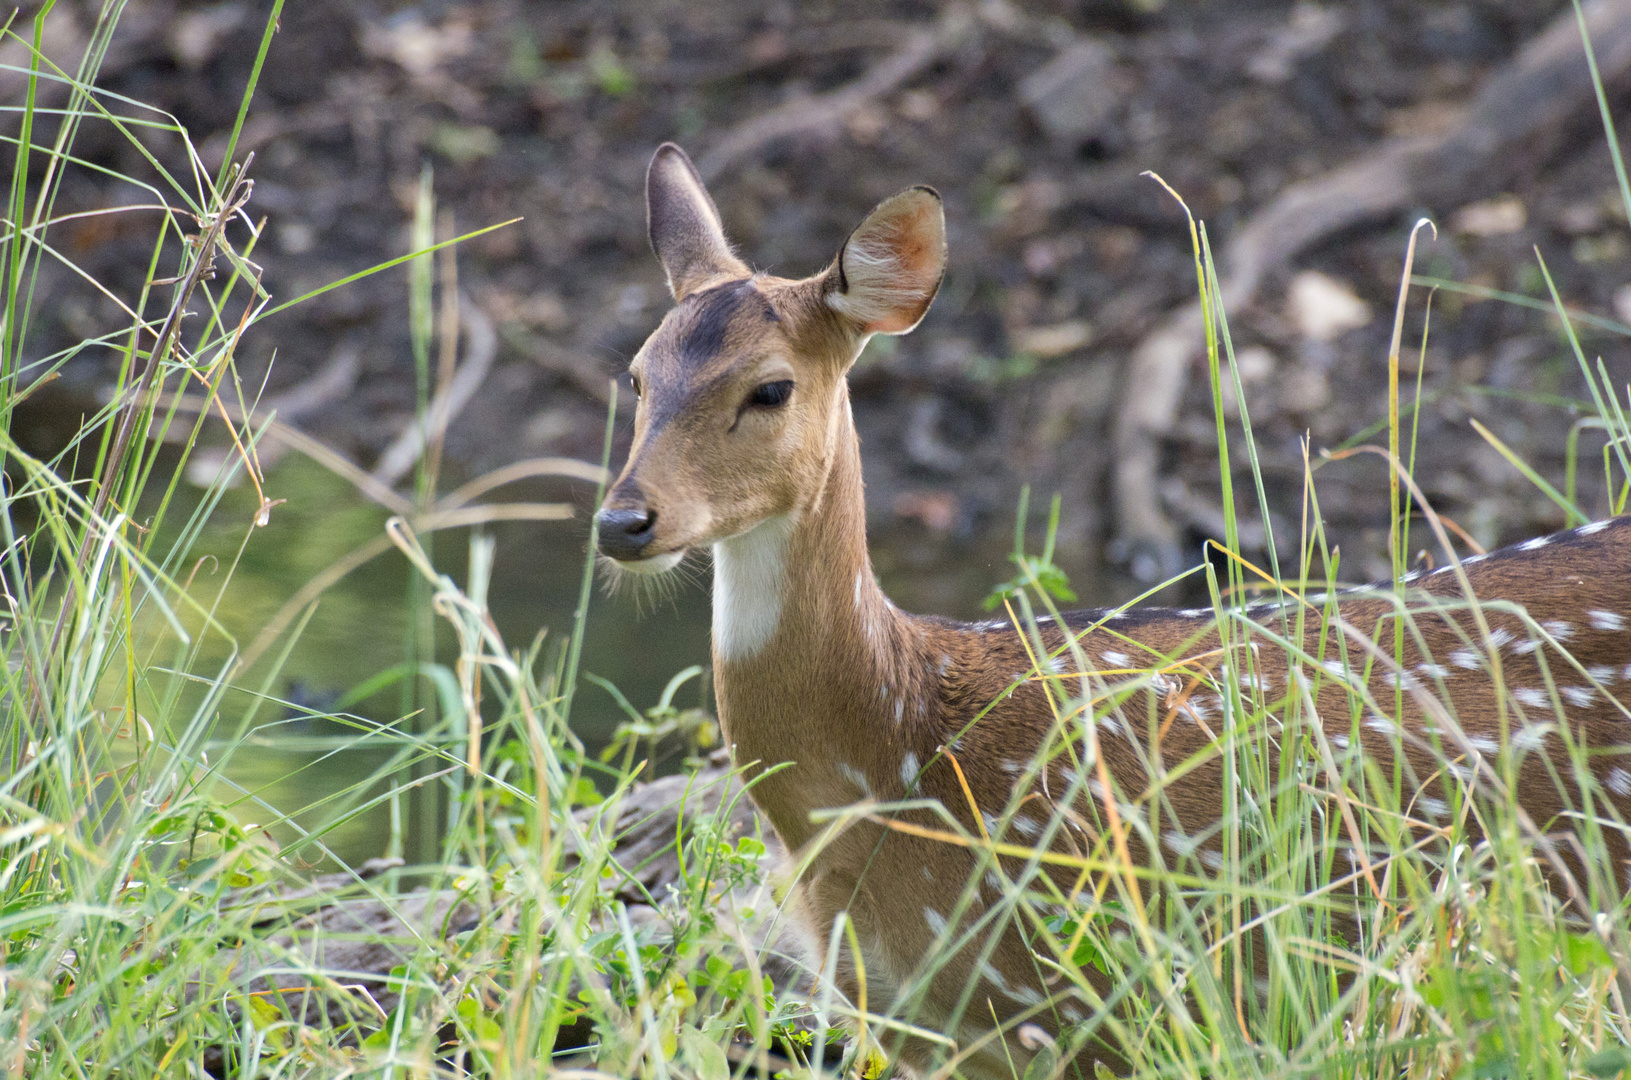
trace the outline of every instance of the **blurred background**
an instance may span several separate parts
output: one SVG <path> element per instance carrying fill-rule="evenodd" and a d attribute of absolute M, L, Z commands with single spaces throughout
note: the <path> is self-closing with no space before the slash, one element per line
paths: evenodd
<path fill-rule="evenodd" d="M 497 340 L 447 431 L 443 488 L 527 456 L 600 457 L 611 380 L 621 382 L 612 463 L 621 463 L 633 418 L 624 367 L 670 303 L 644 233 L 643 173 L 654 146 L 673 138 L 699 163 L 741 254 L 757 268 L 798 277 L 821 269 L 872 204 L 910 184 L 931 183 L 945 195 L 952 252 L 947 282 L 928 319 L 909 337 L 874 341 L 851 378 L 867 468 L 869 524 L 882 581 L 902 607 L 967 617 L 1005 577 L 1020 486 L 1032 485 L 1032 535 L 1039 538 L 1050 493 L 1063 495 L 1059 558 L 1085 604 L 1112 604 L 1144 590 L 1151 576 L 1194 563 L 1221 526 L 1217 426 L 1192 304 L 1198 285 L 1186 216 L 1155 171 L 1205 224 L 1222 274 L 1236 360 L 1281 555 L 1294 552 L 1303 511 L 1305 453 L 1385 439 L 1387 346 L 1409 228 L 1426 215 L 1416 274 L 1465 286 L 1436 293 L 1424 348 L 1427 287 L 1411 292 L 1404 339 L 1405 404 L 1424 389 L 1415 475 L 1436 506 L 1485 546 L 1561 526 L 1564 514 L 1468 424 L 1473 417 L 1560 487 L 1585 385 L 1550 303 L 1537 249 L 1583 338 L 1623 384 L 1631 366 L 1631 237 L 1571 5 L 1559 0 L 1281 2 L 1124 0 L 585 2 L 291 0 L 271 47 L 238 149 L 252 152 L 263 284 L 280 301 L 411 250 L 410 225 L 428 177 L 442 237 L 521 217 L 457 248 L 457 290 L 494 328 Z M 370 277 L 276 316 L 243 342 L 243 382 L 290 423 L 369 471 L 413 420 L 416 398 L 404 268 Z M 174 114 L 211 170 L 219 164 L 270 8 L 265 0 L 203 4 L 129 0 L 103 66 L 102 87 Z M 380 529 L 385 513 L 323 467 L 290 453 L 268 468 L 267 495 L 288 500 L 245 549 L 229 615 L 249 638 L 296 588 Z M 573 500 L 574 522 L 501 524 L 494 609 L 512 645 L 570 624 L 594 491 L 581 481 L 535 481 L 508 488 L 513 498 Z M 406 569 L 393 552 L 332 589 L 287 666 L 282 693 L 319 706 L 388 664 Z M 645 707 L 678 668 L 707 659 L 705 563 L 688 583 L 657 603 L 611 598 L 592 609 L 585 663 Z M 1380 458 L 1364 455 L 1318 467 L 1319 503 L 1351 579 L 1386 576 L 1386 470 Z M 116 357 L 85 352 L 28 399 L 12 429 L 34 453 L 51 454 L 110 386 Z M 149 226 L 90 216 L 57 235 L 80 267 L 113 290 L 139 286 L 151 255 Z M 45 264 L 35 288 L 35 346 L 59 348 L 127 324 L 60 265 Z M 1631 90 L 1631 3 L 1586 4 L 1614 118 Z M 81 168 L 64 180 L 60 214 L 145 199 L 129 182 Z M 129 176 L 148 168 L 124 136 L 87 124 L 75 153 Z M 48 19 L 47 55 L 79 56 L 96 6 L 63 0 Z M 230 491 L 208 542 L 236 552 L 256 500 Z M 182 139 L 159 129 L 141 135 L 146 152 L 185 173 Z M 1579 433 L 1580 473 L 1600 477 L 1601 438 Z M 612 723 L 617 707 L 585 691 L 584 724 Z M 1600 479 L 1578 496 L 1591 514 L 1606 509 Z M 1237 486 L 1250 491 L 1244 440 L 1235 436 Z M 4 71 L 0 97 L 19 98 L 22 75 Z M 1541 309 L 1489 297 L 1494 291 L 1538 299 Z M 1268 541 L 1256 525 L 1243 539 L 1260 556 Z M 1231 384 L 1223 411 L 1242 414 Z"/>

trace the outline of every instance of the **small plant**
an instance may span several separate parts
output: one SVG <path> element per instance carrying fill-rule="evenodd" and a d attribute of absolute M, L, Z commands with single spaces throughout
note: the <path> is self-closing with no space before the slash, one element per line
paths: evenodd
<path fill-rule="evenodd" d="M 1065 603 L 1076 603 L 1079 599 L 1069 585 L 1068 576 L 1052 562 L 1062 501 L 1056 492 L 1051 503 L 1046 536 L 1042 553 L 1038 557 L 1025 554 L 1024 534 L 1029 502 L 1029 489 L 1027 485 L 1022 490 L 1017 514 L 1015 547 L 1008 557 L 1021 569 L 1019 576 L 996 587 L 983 601 L 984 610 L 994 610 L 1005 601 L 1021 594 L 1029 587 L 1036 587 L 1054 600 Z"/>

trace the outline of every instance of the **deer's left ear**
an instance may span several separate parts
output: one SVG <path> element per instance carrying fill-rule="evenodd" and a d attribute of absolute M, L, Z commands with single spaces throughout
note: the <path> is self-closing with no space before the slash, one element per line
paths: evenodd
<path fill-rule="evenodd" d="M 896 195 L 877 206 L 850 236 L 825 278 L 827 305 L 857 322 L 863 333 L 903 334 L 914 328 L 926 313 L 943 279 L 946 260 L 945 224 L 941 197 L 932 187 L 918 186 Z"/>

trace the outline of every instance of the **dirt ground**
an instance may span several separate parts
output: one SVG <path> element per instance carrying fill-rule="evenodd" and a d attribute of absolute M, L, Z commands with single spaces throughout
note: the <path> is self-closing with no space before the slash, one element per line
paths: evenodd
<path fill-rule="evenodd" d="M 912 183 L 933 183 L 946 197 L 952 267 L 934 311 L 915 334 L 869 350 L 852 377 L 874 527 L 903 566 L 950 560 L 1008 534 L 1020 484 L 1065 495 L 1065 561 L 1084 570 L 1100 563 L 1116 530 L 1114 417 L 1145 389 L 1127 377 L 1129 356 L 1197 287 L 1182 211 L 1145 172 L 1154 171 L 1183 196 L 1219 246 L 1284 191 L 1401 139 L 1446 130 L 1485 83 L 1569 6 L 1559 0 L 1361 0 L 1323 5 L 1237 0 L 994 0 L 965 10 L 926 2 L 452 1 L 420 4 L 290 0 L 240 147 L 256 151 L 254 212 L 269 224 L 258 253 L 268 290 L 284 299 L 403 252 L 422 169 L 459 231 L 518 216 L 524 220 L 462 247 L 458 283 L 500 330 L 495 365 L 450 432 L 449 459 L 467 474 L 538 454 L 599 455 L 606 388 L 664 312 L 668 299 L 645 237 L 641 184 L 652 148 L 675 138 L 702 164 L 738 248 L 755 267 L 793 275 L 818 270 L 874 202 Z M 1433 186 L 1430 199 L 1350 224 L 1275 268 L 1231 325 L 1278 532 L 1294 539 L 1301 509 L 1304 435 L 1314 453 L 1352 440 L 1385 415 L 1385 357 L 1405 241 L 1413 220 L 1427 214 L 1441 229 L 1421 250 L 1417 272 L 1542 297 L 1537 247 L 1570 306 L 1612 319 L 1631 319 L 1631 241 L 1596 109 L 1584 102 L 1549 140 Z M 1519 307 L 1440 293 L 1426 348 L 1418 475 L 1433 501 L 1486 544 L 1561 525 L 1563 516 L 1469 427 L 1474 416 L 1556 480 L 1584 381 L 1553 319 Z M 294 422 L 366 465 L 405 427 L 415 403 L 403 272 L 374 276 L 275 318 L 249 344 L 243 368 L 278 394 L 312 380 L 344 349 L 359 357 L 355 374 Z M 267 3 L 131 1 L 106 65 L 105 88 L 172 112 L 215 165 L 263 28 Z M 1176 415 L 1160 439 L 1159 501 L 1192 557 L 1220 520 L 1212 400 L 1197 353 Z M 1385 570 L 1385 471 L 1376 457 L 1322 468 L 1319 497 L 1352 569 Z M 147 233 L 90 219 L 62 241 L 89 274 L 129 290 L 147 263 Z M 115 310 L 72 294 L 67 273 L 48 268 L 38 287 L 38 349 L 119 324 Z M 130 184 L 76 169 L 58 206 L 65 213 L 131 201 Z M 32 422 L 47 432 L 49 403 L 107 385 L 109 357 L 78 357 Z M 87 124 L 79 155 L 133 175 L 149 171 L 130 143 Z M 1622 337 L 1595 331 L 1585 341 L 1624 381 L 1631 359 Z M 1587 435 L 1583 490 L 1592 513 L 1604 509 L 1598 447 Z M 1407 378 L 1414 380 L 1423 306 L 1417 298 L 1406 330 Z M 173 166 L 183 161 L 179 138 L 155 132 L 145 146 Z M 1616 116 L 1628 99 L 1618 81 L 1609 87 Z"/>

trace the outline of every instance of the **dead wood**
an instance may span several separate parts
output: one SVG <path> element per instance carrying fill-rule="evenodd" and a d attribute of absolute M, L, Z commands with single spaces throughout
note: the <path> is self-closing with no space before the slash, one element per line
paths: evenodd
<path fill-rule="evenodd" d="M 459 305 L 460 319 L 466 336 L 465 359 L 451 380 L 434 395 L 424 415 L 415 419 L 381 456 L 372 474 L 375 481 L 388 486 L 393 485 L 411 470 L 424 452 L 429 442 L 440 437 L 474 395 L 489 371 L 497 351 L 498 337 L 492 321 L 469 297 L 462 297 Z"/>
<path fill-rule="evenodd" d="M 1264 282 L 1283 272 L 1299 254 L 1343 229 L 1422 206 L 1446 210 L 1498 191 L 1554 152 L 1574 120 L 1594 104 L 1595 96 L 1572 6 L 1522 49 L 1516 57 L 1485 80 L 1454 125 L 1439 135 L 1390 138 L 1364 157 L 1321 176 L 1292 185 L 1248 219 L 1226 245 L 1221 265 L 1221 298 L 1226 312 L 1235 313 L 1252 304 Z M 1159 447 L 1174 425 L 1187 375 L 1203 344 L 1203 316 L 1197 300 L 1170 314 L 1137 348 L 1126 372 L 1114 426 L 1115 465 L 1112 479 L 1118 532 L 1111 551 L 1145 581 L 1176 574 L 1182 563 L 1178 529 L 1160 503 Z M 1631 70 L 1631 0 L 1598 0 L 1585 6 L 1586 21 L 1603 81 L 1615 81 Z"/>

